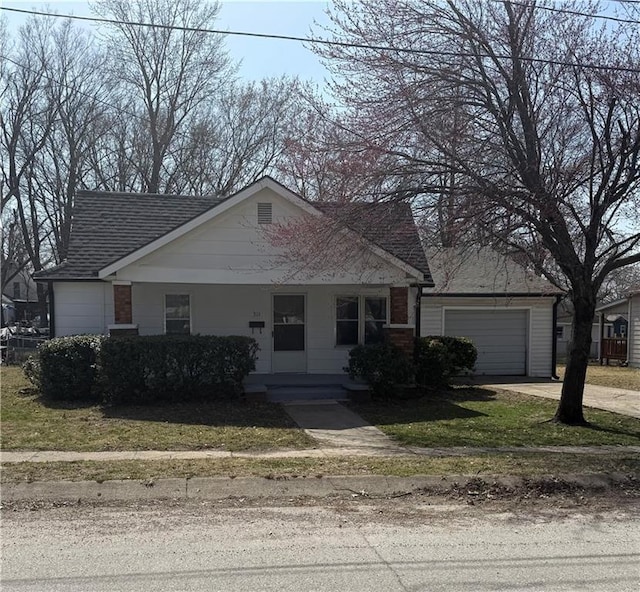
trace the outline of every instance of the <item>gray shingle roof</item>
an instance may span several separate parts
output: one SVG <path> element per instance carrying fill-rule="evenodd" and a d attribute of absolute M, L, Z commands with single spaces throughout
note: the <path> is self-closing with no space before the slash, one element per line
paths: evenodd
<path fill-rule="evenodd" d="M 80 191 L 76 195 L 68 256 L 67 260 L 55 268 L 43 271 L 36 275 L 36 279 L 46 279 L 59 280 L 96 278 L 99 270 L 160 237 L 202 213 L 221 201 L 213 198 L 163 195 Z"/>
<path fill-rule="evenodd" d="M 223 201 L 212 197 L 204 197 L 89 191 L 79 191 L 75 199 L 71 236 L 67 260 L 57 267 L 42 271 L 34 276 L 40 280 L 88 280 L 97 278 L 99 270 L 150 243 L 194 218 Z M 425 255 L 408 205 L 382 204 L 350 204 L 344 205 L 310 202 L 313 206 L 330 216 L 340 215 L 351 228 L 393 255 L 424 273 L 426 283 L 431 279 Z M 350 210 L 345 217 L 345 206 Z M 362 215 L 366 208 L 367 216 Z"/>
<path fill-rule="evenodd" d="M 348 227 L 376 245 L 423 273 L 425 283 L 431 283 L 431 275 L 424 249 L 421 243 L 409 204 L 391 202 L 369 203 L 360 202 L 341 204 L 330 202 L 312 202 L 313 206 L 329 216 L 337 218 Z"/>
<path fill-rule="evenodd" d="M 449 295 L 453 294 L 488 295 L 506 294 L 515 295 L 561 294 L 560 290 L 545 279 L 530 272 L 511 259 L 489 248 L 471 249 L 459 249 L 452 248 L 428 250 L 427 254 L 435 286 L 431 293 Z"/>

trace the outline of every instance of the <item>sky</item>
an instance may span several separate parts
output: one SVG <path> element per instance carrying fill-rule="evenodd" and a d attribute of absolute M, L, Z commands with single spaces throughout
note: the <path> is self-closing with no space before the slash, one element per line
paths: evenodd
<path fill-rule="evenodd" d="M 216 27 L 230 31 L 254 32 L 303 37 L 310 35 L 314 22 L 328 23 L 325 11 L 328 2 L 315 0 L 224 0 Z M 302 79 L 316 81 L 320 86 L 328 75 L 316 56 L 300 42 L 228 36 L 226 42 L 231 58 L 241 62 L 239 75 L 248 80 L 259 80 L 265 77 L 285 75 L 298 76 Z M 11 8 L 49 10 L 62 14 L 72 14 L 80 16 L 92 16 L 87 0 L 50 0 L 44 3 L 33 0 L 0 0 L 0 6 Z M 2 11 L 10 30 L 20 26 L 26 17 Z M 85 26 L 79 21 L 75 21 L 80 25 Z"/>

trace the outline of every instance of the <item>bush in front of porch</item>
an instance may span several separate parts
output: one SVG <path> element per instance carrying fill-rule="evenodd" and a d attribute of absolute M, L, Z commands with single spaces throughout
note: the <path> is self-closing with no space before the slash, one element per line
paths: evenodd
<path fill-rule="evenodd" d="M 151 404 L 162 401 L 186 401 L 227 397 L 239 394 L 242 389 L 242 381 L 255 367 L 258 345 L 252 338 L 243 336 L 160 335 L 118 337 L 76 336 L 52 339 L 41 347 L 36 358 L 28 361 L 24 366 L 25 374 L 46 398 L 53 400 L 84 400 L 99 399 L 108 404 Z"/>
<path fill-rule="evenodd" d="M 465 338 L 441 336 L 432 336 L 416 339 L 414 345 L 413 360 L 403 350 L 389 341 L 370 345 L 360 345 L 349 352 L 349 366 L 345 369 L 352 378 L 360 378 L 369 384 L 373 396 L 380 398 L 396 397 L 405 392 L 407 385 L 412 385 L 419 390 L 425 387 L 439 387 L 446 386 L 453 375 L 472 370 L 477 358 L 477 350 L 471 341 Z"/>

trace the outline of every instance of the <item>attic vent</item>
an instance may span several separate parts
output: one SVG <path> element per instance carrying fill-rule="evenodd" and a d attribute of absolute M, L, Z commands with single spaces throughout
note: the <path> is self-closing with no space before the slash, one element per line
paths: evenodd
<path fill-rule="evenodd" d="M 258 213 L 258 224 L 268 224 L 272 223 L 272 203 L 257 203 Z"/>

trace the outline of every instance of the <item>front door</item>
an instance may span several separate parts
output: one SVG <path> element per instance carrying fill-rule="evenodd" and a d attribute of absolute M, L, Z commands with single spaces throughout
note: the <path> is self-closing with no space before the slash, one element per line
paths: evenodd
<path fill-rule="evenodd" d="M 273 373 L 281 373 L 288 372 L 303 373 L 307 371 L 306 362 L 305 295 L 273 295 L 273 346 L 272 369 Z"/>

